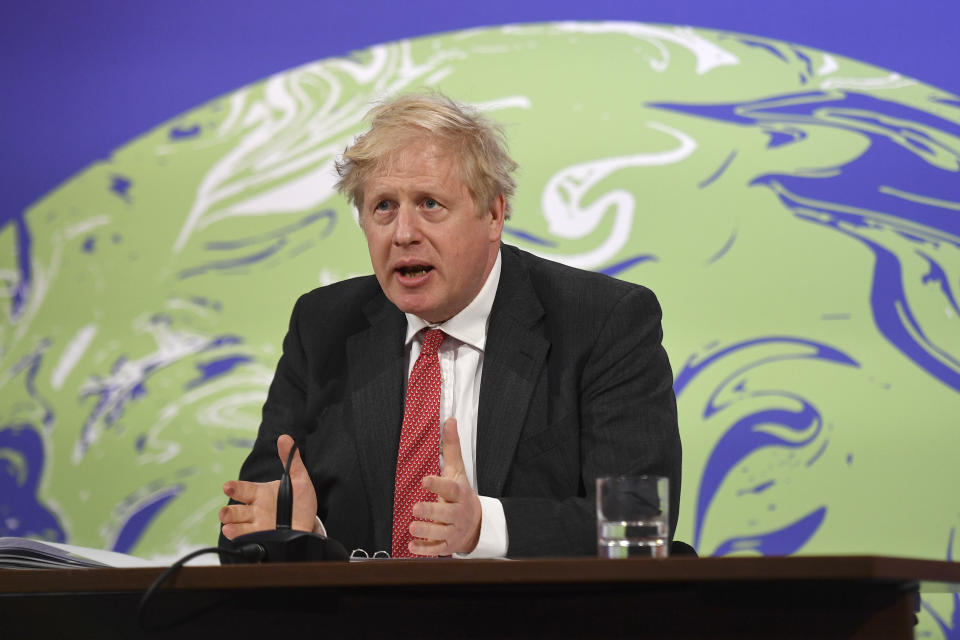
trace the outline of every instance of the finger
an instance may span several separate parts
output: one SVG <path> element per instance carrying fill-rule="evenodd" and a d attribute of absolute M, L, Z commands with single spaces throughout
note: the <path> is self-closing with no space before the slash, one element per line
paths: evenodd
<path fill-rule="evenodd" d="M 286 434 L 284 434 L 277 439 L 277 453 L 280 457 L 280 464 L 286 467 L 288 458 L 290 457 L 290 451 L 293 447 L 293 438 Z M 306 474 L 307 470 L 303 463 L 303 459 L 300 456 L 300 447 L 297 447 L 297 452 L 293 454 L 293 460 L 290 461 L 290 469 L 288 469 L 291 478 L 301 473 Z"/>
<path fill-rule="evenodd" d="M 278 455 L 282 467 L 286 469 L 289 456 L 292 449 L 295 443 L 292 437 L 286 434 L 283 434 L 277 438 L 277 447 Z M 299 458 L 299 446 L 294 458 L 291 462 L 289 471 L 293 472 L 293 466 L 297 458 Z"/>
<path fill-rule="evenodd" d="M 442 476 L 446 478 L 451 478 L 461 475 L 465 475 L 465 470 L 463 462 L 456 420 L 455 418 L 448 418 L 443 424 L 441 437 L 443 460 L 443 465 Z"/>
<path fill-rule="evenodd" d="M 443 556 L 450 555 L 449 547 L 446 541 L 424 540 L 413 539 L 408 544 L 408 549 L 413 555 L 430 556 Z"/>
<path fill-rule="evenodd" d="M 457 511 L 457 506 L 449 503 L 427 502 L 421 502 L 414 505 L 412 509 L 413 516 L 419 520 L 430 521 L 447 524 L 454 523 Z"/>
<path fill-rule="evenodd" d="M 219 519 L 222 524 L 230 524 L 249 523 L 254 520 L 254 512 L 252 508 L 243 504 L 238 504 L 221 507 L 219 514 Z"/>
<path fill-rule="evenodd" d="M 413 537 L 424 540 L 441 541 L 446 540 L 451 534 L 449 525 L 413 520 L 408 528 Z"/>
<path fill-rule="evenodd" d="M 224 484 L 223 489 L 224 494 L 232 499 L 242 503 L 248 504 L 254 501 L 257 496 L 259 483 L 240 481 L 229 481 Z"/>
<path fill-rule="evenodd" d="M 428 491 L 434 493 L 447 502 L 457 502 L 461 499 L 462 493 L 462 486 L 455 480 L 445 477 L 431 476 L 425 476 L 422 481 L 422 486 Z"/>
<path fill-rule="evenodd" d="M 249 523 L 234 523 L 232 524 L 224 524 L 221 530 L 224 536 L 229 539 L 232 540 L 240 536 L 264 530 Z"/>

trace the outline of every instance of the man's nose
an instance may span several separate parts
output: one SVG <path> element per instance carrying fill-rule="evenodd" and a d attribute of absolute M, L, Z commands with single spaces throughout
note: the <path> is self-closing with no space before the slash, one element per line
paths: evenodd
<path fill-rule="evenodd" d="M 402 246 L 419 243 L 421 236 L 420 223 L 421 221 L 414 205 L 410 204 L 400 204 L 397 216 L 395 220 L 395 224 L 393 240 L 395 245 Z"/>

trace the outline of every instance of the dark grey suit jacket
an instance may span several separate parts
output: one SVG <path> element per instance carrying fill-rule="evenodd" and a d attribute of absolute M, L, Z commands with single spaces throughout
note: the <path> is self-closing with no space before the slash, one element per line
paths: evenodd
<path fill-rule="evenodd" d="M 594 273 L 572 269 L 503 244 L 501 277 L 489 321 L 478 412 L 476 466 L 478 494 L 501 499 L 507 523 L 510 556 L 596 554 L 595 477 L 616 474 L 656 474 L 670 477 L 670 532 L 675 530 L 680 493 L 681 451 L 670 365 L 661 344 L 660 307 L 649 289 Z M 316 289 L 297 300 L 255 445 L 239 473 L 243 481 L 277 480 L 283 470 L 276 451 L 276 437 L 287 432 L 297 440 L 318 494 L 318 513 L 329 534 L 349 549 L 390 550 L 394 477 L 403 410 L 406 367 L 404 353 L 405 317 L 383 294 L 376 279 L 370 275 Z"/>

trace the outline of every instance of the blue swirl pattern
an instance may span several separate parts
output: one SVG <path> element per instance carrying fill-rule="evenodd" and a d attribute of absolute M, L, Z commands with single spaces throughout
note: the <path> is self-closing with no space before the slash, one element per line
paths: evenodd
<path fill-rule="evenodd" d="M 709 510 L 721 488 L 735 469 L 754 453 L 769 448 L 804 451 L 822 443 L 806 460 L 806 467 L 811 466 L 823 452 L 825 445 L 823 438 L 824 418 L 812 402 L 791 391 L 753 388 L 749 383 L 751 374 L 761 367 L 777 362 L 804 360 L 859 368 L 858 363 L 846 354 L 825 344 L 788 336 L 769 336 L 744 341 L 714 349 L 706 357 L 690 357 L 676 376 L 674 389 L 678 397 L 707 370 L 718 370 L 722 380 L 708 394 L 701 418 L 731 416 L 727 421 L 730 425 L 716 443 L 705 465 L 695 506 L 694 525 L 694 546 L 700 547 Z M 767 555 L 785 555 L 795 552 L 812 537 L 826 517 L 826 506 L 822 506 L 787 525 L 758 535 L 734 536 L 720 543 L 709 555 L 725 555 L 736 551 L 751 550 Z M 737 494 L 762 493 L 775 485 L 776 479 L 770 479 Z M 746 406 L 748 399 L 751 405 L 758 403 L 764 408 L 738 412 L 737 407 Z M 746 357 L 746 364 L 730 366 L 733 356 L 738 356 L 737 362 Z"/>
<path fill-rule="evenodd" d="M 763 174 L 749 184 L 763 186 L 774 192 L 782 204 L 798 218 L 859 241 L 875 255 L 870 295 L 871 307 L 877 330 L 913 363 L 944 384 L 960 392 L 960 341 L 956 340 L 960 318 L 960 146 L 960 124 L 911 107 L 858 92 L 833 90 L 786 94 L 749 102 L 725 104 L 688 104 L 658 103 L 651 106 L 761 129 L 770 135 L 769 148 L 804 140 L 803 130 L 824 127 L 862 135 L 870 144 L 862 154 L 846 164 L 808 169 L 791 174 Z M 939 314 L 945 309 L 949 316 L 947 324 Z"/>

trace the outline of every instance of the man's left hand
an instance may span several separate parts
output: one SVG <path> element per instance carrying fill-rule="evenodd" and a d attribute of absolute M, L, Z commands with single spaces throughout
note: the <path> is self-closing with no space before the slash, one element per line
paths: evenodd
<path fill-rule="evenodd" d="M 464 467 L 455 418 L 448 418 L 442 427 L 442 446 L 444 465 L 440 476 L 427 476 L 422 480 L 424 488 L 438 496 L 438 502 L 422 502 L 415 504 L 412 512 L 416 519 L 410 523 L 410 532 L 414 538 L 409 544 L 410 552 L 417 555 L 434 556 L 444 556 L 456 553 L 468 553 L 474 550 L 479 539 L 482 512 L 479 498 L 468 482 Z"/>

